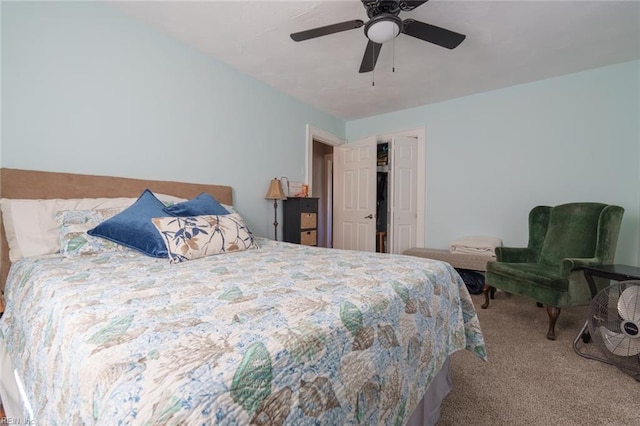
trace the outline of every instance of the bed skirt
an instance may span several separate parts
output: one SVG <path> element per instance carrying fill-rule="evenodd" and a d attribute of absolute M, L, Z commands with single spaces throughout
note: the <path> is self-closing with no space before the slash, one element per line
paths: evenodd
<path fill-rule="evenodd" d="M 24 395 L 24 387 L 6 350 L 4 342 L 0 341 L 0 396 L 7 418 L 16 422 L 20 420 L 20 424 L 29 424 L 26 419 L 38 420 L 31 417 L 32 410 Z M 449 357 L 447 358 L 440 371 L 436 375 L 419 404 L 414 411 L 407 425 L 412 426 L 433 426 L 439 421 L 441 404 L 452 388 L 452 384 Z"/>
<path fill-rule="evenodd" d="M 414 411 L 407 425 L 410 426 L 431 426 L 436 425 L 440 417 L 440 412 L 441 404 L 444 399 L 452 389 L 452 383 L 450 365 L 450 361 L 447 357 L 440 371 L 436 375 L 431 383 L 424 396 Z"/>
<path fill-rule="evenodd" d="M 27 420 L 32 417 L 28 414 L 30 410 L 25 408 L 28 404 L 24 395 L 24 388 L 20 379 L 17 375 L 14 365 L 5 347 L 4 341 L 0 341 L 0 397 L 7 419 L 14 424 L 31 424 Z"/>

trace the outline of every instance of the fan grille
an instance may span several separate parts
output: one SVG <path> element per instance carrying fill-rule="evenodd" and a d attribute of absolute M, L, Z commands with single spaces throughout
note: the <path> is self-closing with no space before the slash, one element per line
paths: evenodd
<path fill-rule="evenodd" d="M 593 299 L 590 304 L 588 320 L 589 331 L 594 343 L 600 350 L 604 356 L 622 371 L 640 380 L 640 281 L 635 280 L 616 283 L 600 291 Z"/>

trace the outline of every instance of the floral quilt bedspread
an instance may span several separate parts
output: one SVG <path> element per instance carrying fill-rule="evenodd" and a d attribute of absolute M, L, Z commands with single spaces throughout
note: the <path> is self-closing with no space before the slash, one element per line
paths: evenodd
<path fill-rule="evenodd" d="M 260 249 L 224 254 L 176 264 L 131 252 L 111 252 L 72 259 L 54 255 L 22 260 L 13 265 L 6 290 L 8 308 L 0 323 L 0 332 L 20 374 L 36 423 L 49 425 L 88 424 L 268 424 L 272 425 L 404 424 L 448 355 L 464 348 L 486 360 L 485 345 L 474 307 L 463 281 L 449 264 L 415 257 L 315 248 L 258 239 Z"/>

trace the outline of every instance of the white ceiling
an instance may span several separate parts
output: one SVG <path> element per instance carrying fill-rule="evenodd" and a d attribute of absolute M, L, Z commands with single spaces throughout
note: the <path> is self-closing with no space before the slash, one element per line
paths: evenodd
<path fill-rule="evenodd" d="M 538 1 L 513 0 L 491 1 L 431 0 L 412 11 L 399 13 L 402 19 L 411 18 L 462 33 L 468 37 L 455 49 L 449 50 L 403 34 L 383 47 L 374 73 L 358 74 L 367 40 L 361 28 L 301 42 L 291 41 L 290 33 L 354 19 L 369 20 L 360 0 L 325 1 L 153 1 L 110 3 L 121 10 L 235 68 L 329 114 L 347 120 L 380 114 L 602 66 L 640 59 L 640 0 L 615 1 Z"/>

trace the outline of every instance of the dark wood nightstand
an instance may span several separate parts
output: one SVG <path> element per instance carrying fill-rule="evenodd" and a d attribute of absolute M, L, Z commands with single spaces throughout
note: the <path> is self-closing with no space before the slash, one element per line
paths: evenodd
<path fill-rule="evenodd" d="M 287 242 L 313 246 L 317 246 L 318 202 L 319 198 L 304 197 L 306 198 L 289 198 L 283 201 L 283 241 Z"/>

